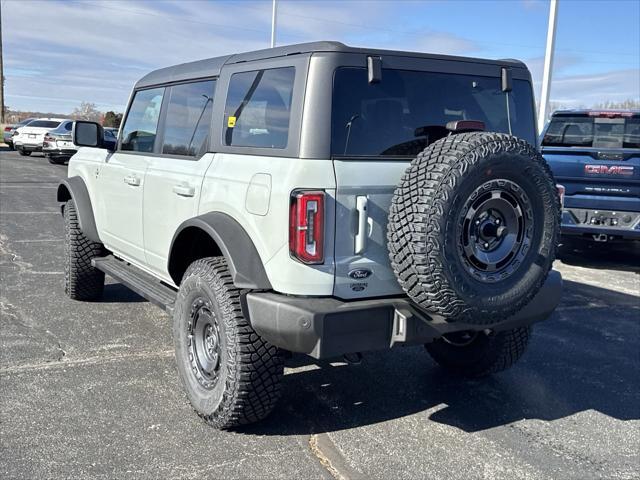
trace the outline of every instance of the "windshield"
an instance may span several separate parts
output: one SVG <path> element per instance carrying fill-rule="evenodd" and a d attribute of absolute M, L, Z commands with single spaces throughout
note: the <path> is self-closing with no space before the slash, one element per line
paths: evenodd
<path fill-rule="evenodd" d="M 532 93 L 530 83 L 522 80 L 513 80 L 513 91 L 509 93 L 509 109 L 507 109 L 507 93 L 501 92 L 500 78 L 465 75 L 384 69 L 380 83 L 368 83 L 367 69 L 342 67 L 335 71 L 332 113 L 332 155 L 337 156 L 370 156 L 413 157 L 431 143 L 447 135 L 448 131 L 444 127 L 448 122 L 459 120 L 476 120 L 484 122 L 486 131 L 509 133 L 509 118 L 513 134 L 535 144 L 535 132 Z"/>
<path fill-rule="evenodd" d="M 640 115 L 634 116 L 630 113 L 606 113 L 593 112 L 584 114 L 560 115 L 552 117 L 542 141 L 542 146 L 583 147 L 602 148 L 640 148 Z"/>

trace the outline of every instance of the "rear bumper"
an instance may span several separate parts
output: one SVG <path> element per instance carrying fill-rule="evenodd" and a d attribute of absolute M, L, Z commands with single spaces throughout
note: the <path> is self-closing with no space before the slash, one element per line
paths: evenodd
<path fill-rule="evenodd" d="M 564 208 L 562 215 L 561 231 L 563 235 L 603 235 L 626 239 L 640 239 L 640 212 L 623 211 L 615 210 L 601 210 L 585 208 Z"/>
<path fill-rule="evenodd" d="M 486 326 L 447 322 L 441 318 L 433 317 L 420 310 L 406 297 L 351 301 L 344 301 L 332 297 L 316 298 L 293 297 L 275 293 L 249 293 L 246 297 L 246 311 L 255 331 L 272 344 L 289 351 L 305 353 L 317 359 L 328 358 L 350 353 L 387 349 L 397 345 L 416 345 L 430 342 L 447 333 L 466 330 L 485 330 Z M 561 300 L 562 278 L 559 272 L 551 271 L 541 290 L 527 306 L 515 315 L 489 328 L 495 331 L 506 330 L 532 324 L 547 319 Z"/>
<path fill-rule="evenodd" d="M 42 151 L 46 156 L 57 157 L 70 157 L 77 153 L 77 149 L 64 149 L 58 148 L 42 147 Z"/>
<path fill-rule="evenodd" d="M 37 152 L 41 152 L 42 150 L 42 145 L 32 144 L 27 144 L 21 143 L 23 144 L 16 144 L 16 148 L 24 151 Z"/>

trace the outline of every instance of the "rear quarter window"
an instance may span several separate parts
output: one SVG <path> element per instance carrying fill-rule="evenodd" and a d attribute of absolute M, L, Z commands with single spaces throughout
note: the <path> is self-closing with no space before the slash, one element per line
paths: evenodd
<path fill-rule="evenodd" d="M 264 70 L 236 73 L 231 76 L 225 108 L 224 123 L 224 144 L 230 146 L 237 146 L 282 149 L 287 148 L 295 71 L 294 66 Z"/>

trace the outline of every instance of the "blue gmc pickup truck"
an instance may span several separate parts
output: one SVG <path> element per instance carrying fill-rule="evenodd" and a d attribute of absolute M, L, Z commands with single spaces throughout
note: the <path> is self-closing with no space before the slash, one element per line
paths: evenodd
<path fill-rule="evenodd" d="M 619 239 L 640 240 L 640 110 L 568 110 L 555 112 L 541 137 L 541 152 L 551 167 L 557 183 L 565 187 L 562 227 L 562 235 L 578 235 L 600 241 Z"/>

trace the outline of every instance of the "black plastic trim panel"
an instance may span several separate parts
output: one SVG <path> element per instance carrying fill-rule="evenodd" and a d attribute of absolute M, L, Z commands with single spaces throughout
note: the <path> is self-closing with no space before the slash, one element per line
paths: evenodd
<path fill-rule="evenodd" d="M 316 298 L 293 297 L 270 292 L 246 294 L 246 310 L 252 325 L 256 332 L 272 344 L 290 351 L 305 353 L 317 359 L 335 357 L 343 354 L 385 349 L 398 345 L 414 345 L 428 343 L 448 333 L 459 331 L 473 330 L 477 331 L 489 328 L 495 332 L 533 324 L 549 317 L 560 301 L 562 288 L 562 278 L 559 272 L 552 270 L 542 288 L 530 303 L 517 314 L 490 326 L 447 321 L 442 318 L 431 316 L 420 310 L 406 297 L 351 301 L 343 301 L 332 297 Z"/>
<path fill-rule="evenodd" d="M 58 187 L 57 194 L 57 200 L 60 202 L 65 202 L 70 199 L 73 199 L 78 213 L 80 228 L 85 236 L 91 241 L 102 243 L 97 232 L 91 200 L 86 186 L 83 179 L 78 176 L 62 179 Z"/>
<path fill-rule="evenodd" d="M 272 289 L 271 285 L 258 252 L 250 237 L 241 225 L 229 215 L 221 212 L 210 212 L 187 220 L 180 225 L 173 237 L 170 250 L 170 258 L 174 254 L 173 249 L 176 240 L 182 231 L 189 227 L 196 227 L 207 233 L 216 243 L 227 261 L 235 286 L 239 288 L 262 289 Z"/>

